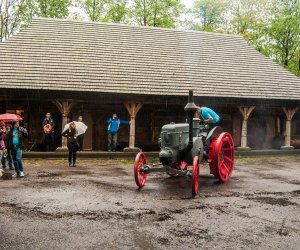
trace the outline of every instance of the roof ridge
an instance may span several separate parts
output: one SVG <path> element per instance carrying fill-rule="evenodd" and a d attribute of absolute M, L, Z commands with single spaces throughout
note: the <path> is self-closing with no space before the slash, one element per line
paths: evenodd
<path fill-rule="evenodd" d="M 221 33 L 215 32 L 202 31 L 192 30 L 188 30 L 176 28 L 168 28 L 160 27 L 146 26 L 127 24 L 122 23 L 102 22 L 97 22 L 82 20 L 65 19 L 40 17 L 33 17 L 32 21 L 39 20 L 44 20 L 61 22 L 80 23 L 87 23 L 97 25 L 118 26 L 120 26 L 132 28 L 137 28 L 153 30 L 160 30 L 186 33 L 200 33 L 205 34 L 222 36 L 231 37 L 238 37 L 244 39 L 242 35 L 230 34 Z"/>

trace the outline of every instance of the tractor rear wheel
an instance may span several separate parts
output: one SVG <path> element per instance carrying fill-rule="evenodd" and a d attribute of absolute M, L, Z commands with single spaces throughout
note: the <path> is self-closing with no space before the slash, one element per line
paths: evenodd
<path fill-rule="evenodd" d="M 199 185 L 199 156 L 195 156 L 193 160 L 192 173 L 192 192 L 193 198 L 198 193 Z"/>
<path fill-rule="evenodd" d="M 211 172 L 212 174 L 222 182 L 227 182 L 231 176 L 234 165 L 234 145 L 232 137 L 230 134 L 231 133 L 223 132 L 216 138 L 211 142 L 208 161 L 210 166 Z"/>
<path fill-rule="evenodd" d="M 135 160 L 134 167 L 134 171 L 135 181 L 138 187 L 141 188 L 145 185 L 147 174 L 146 174 L 142 172 L 141 173 L 141 169 L 143 165 L 147 164 L 147 159 L 146 155 L 142 152 L 139 152 L 136 157 Z"/>

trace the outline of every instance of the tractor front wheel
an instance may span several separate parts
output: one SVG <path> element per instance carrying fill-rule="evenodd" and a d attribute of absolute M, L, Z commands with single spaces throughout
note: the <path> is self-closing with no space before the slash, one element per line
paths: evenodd
<path fill-rule="evenodd" d="M 192 173 L 192 192 L 193 198 L 198 193 L 199 185 L 199 157 L 197 156 L 195 156 L 193 160 Z"/>
<path fill-rule="evenodd" d="M 141 188 L 145 185 L 147 174 L 146 174 L 142 172 L 141 173 L 141 169 L 143 165 L 147 164 L 147 159 L 146 155 L 142 152 L 139 152 L 136 157 L 135 160 L 134 167 L 134 171 L 135 181 L 138 187 Z"/>

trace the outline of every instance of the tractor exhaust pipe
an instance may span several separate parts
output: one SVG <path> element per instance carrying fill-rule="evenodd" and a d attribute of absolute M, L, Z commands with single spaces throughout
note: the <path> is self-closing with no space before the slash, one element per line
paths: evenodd
<path fill-rule="evenodd" d="M 188 102 L 185 107 L 184 109 L 188 116 L 189 122 L 189 139 L 187 147 L 182 150 L 181 151 L 181 159 L 184 159 L 185 157 L 190 151 L 193 147 L 193 119 L 194 115 L 197 110 L 197 107 L 194 102 L 193 92 L 191 89 L 189 92 Z"/>

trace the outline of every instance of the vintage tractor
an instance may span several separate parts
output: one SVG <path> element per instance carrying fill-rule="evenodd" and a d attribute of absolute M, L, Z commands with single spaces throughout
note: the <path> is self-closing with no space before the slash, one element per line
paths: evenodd
<path fill-rule="evenodd" d="M 184 176 L 192 179 L 192 193 L 194 197 L 198 193 L 199 171 L 199 164 L 206 161 L 209 163 L 211 173 L 222 182 L 228 181 L 231 176 L 234 165 L 234 145 L 232 137 L 229 132 L 223 132 L 221 127 L 216 126 L 209 131 L 209 125 L 205 125 L 199 118 L 193 118 L 198 106 L 194 105 L 193 95 L 193 91 L 189 91 L 189 97 L 188 102 L 184 109 L 188 116 L 189 123 L 171 123 L 163 126 L 161 132 L 160 143 L 161 149 L 159 153 L 159 157 L 160 163 L 148 165 L 146 154 L 140 151 L 135 158 L 134 169 L 135 182 L 140 189 L 145 185 L 147 175 L 152 172 L 165 172 L 171 176 Z M 187 169 L 190 164 L 192 166 L 191 170 Z"/>

